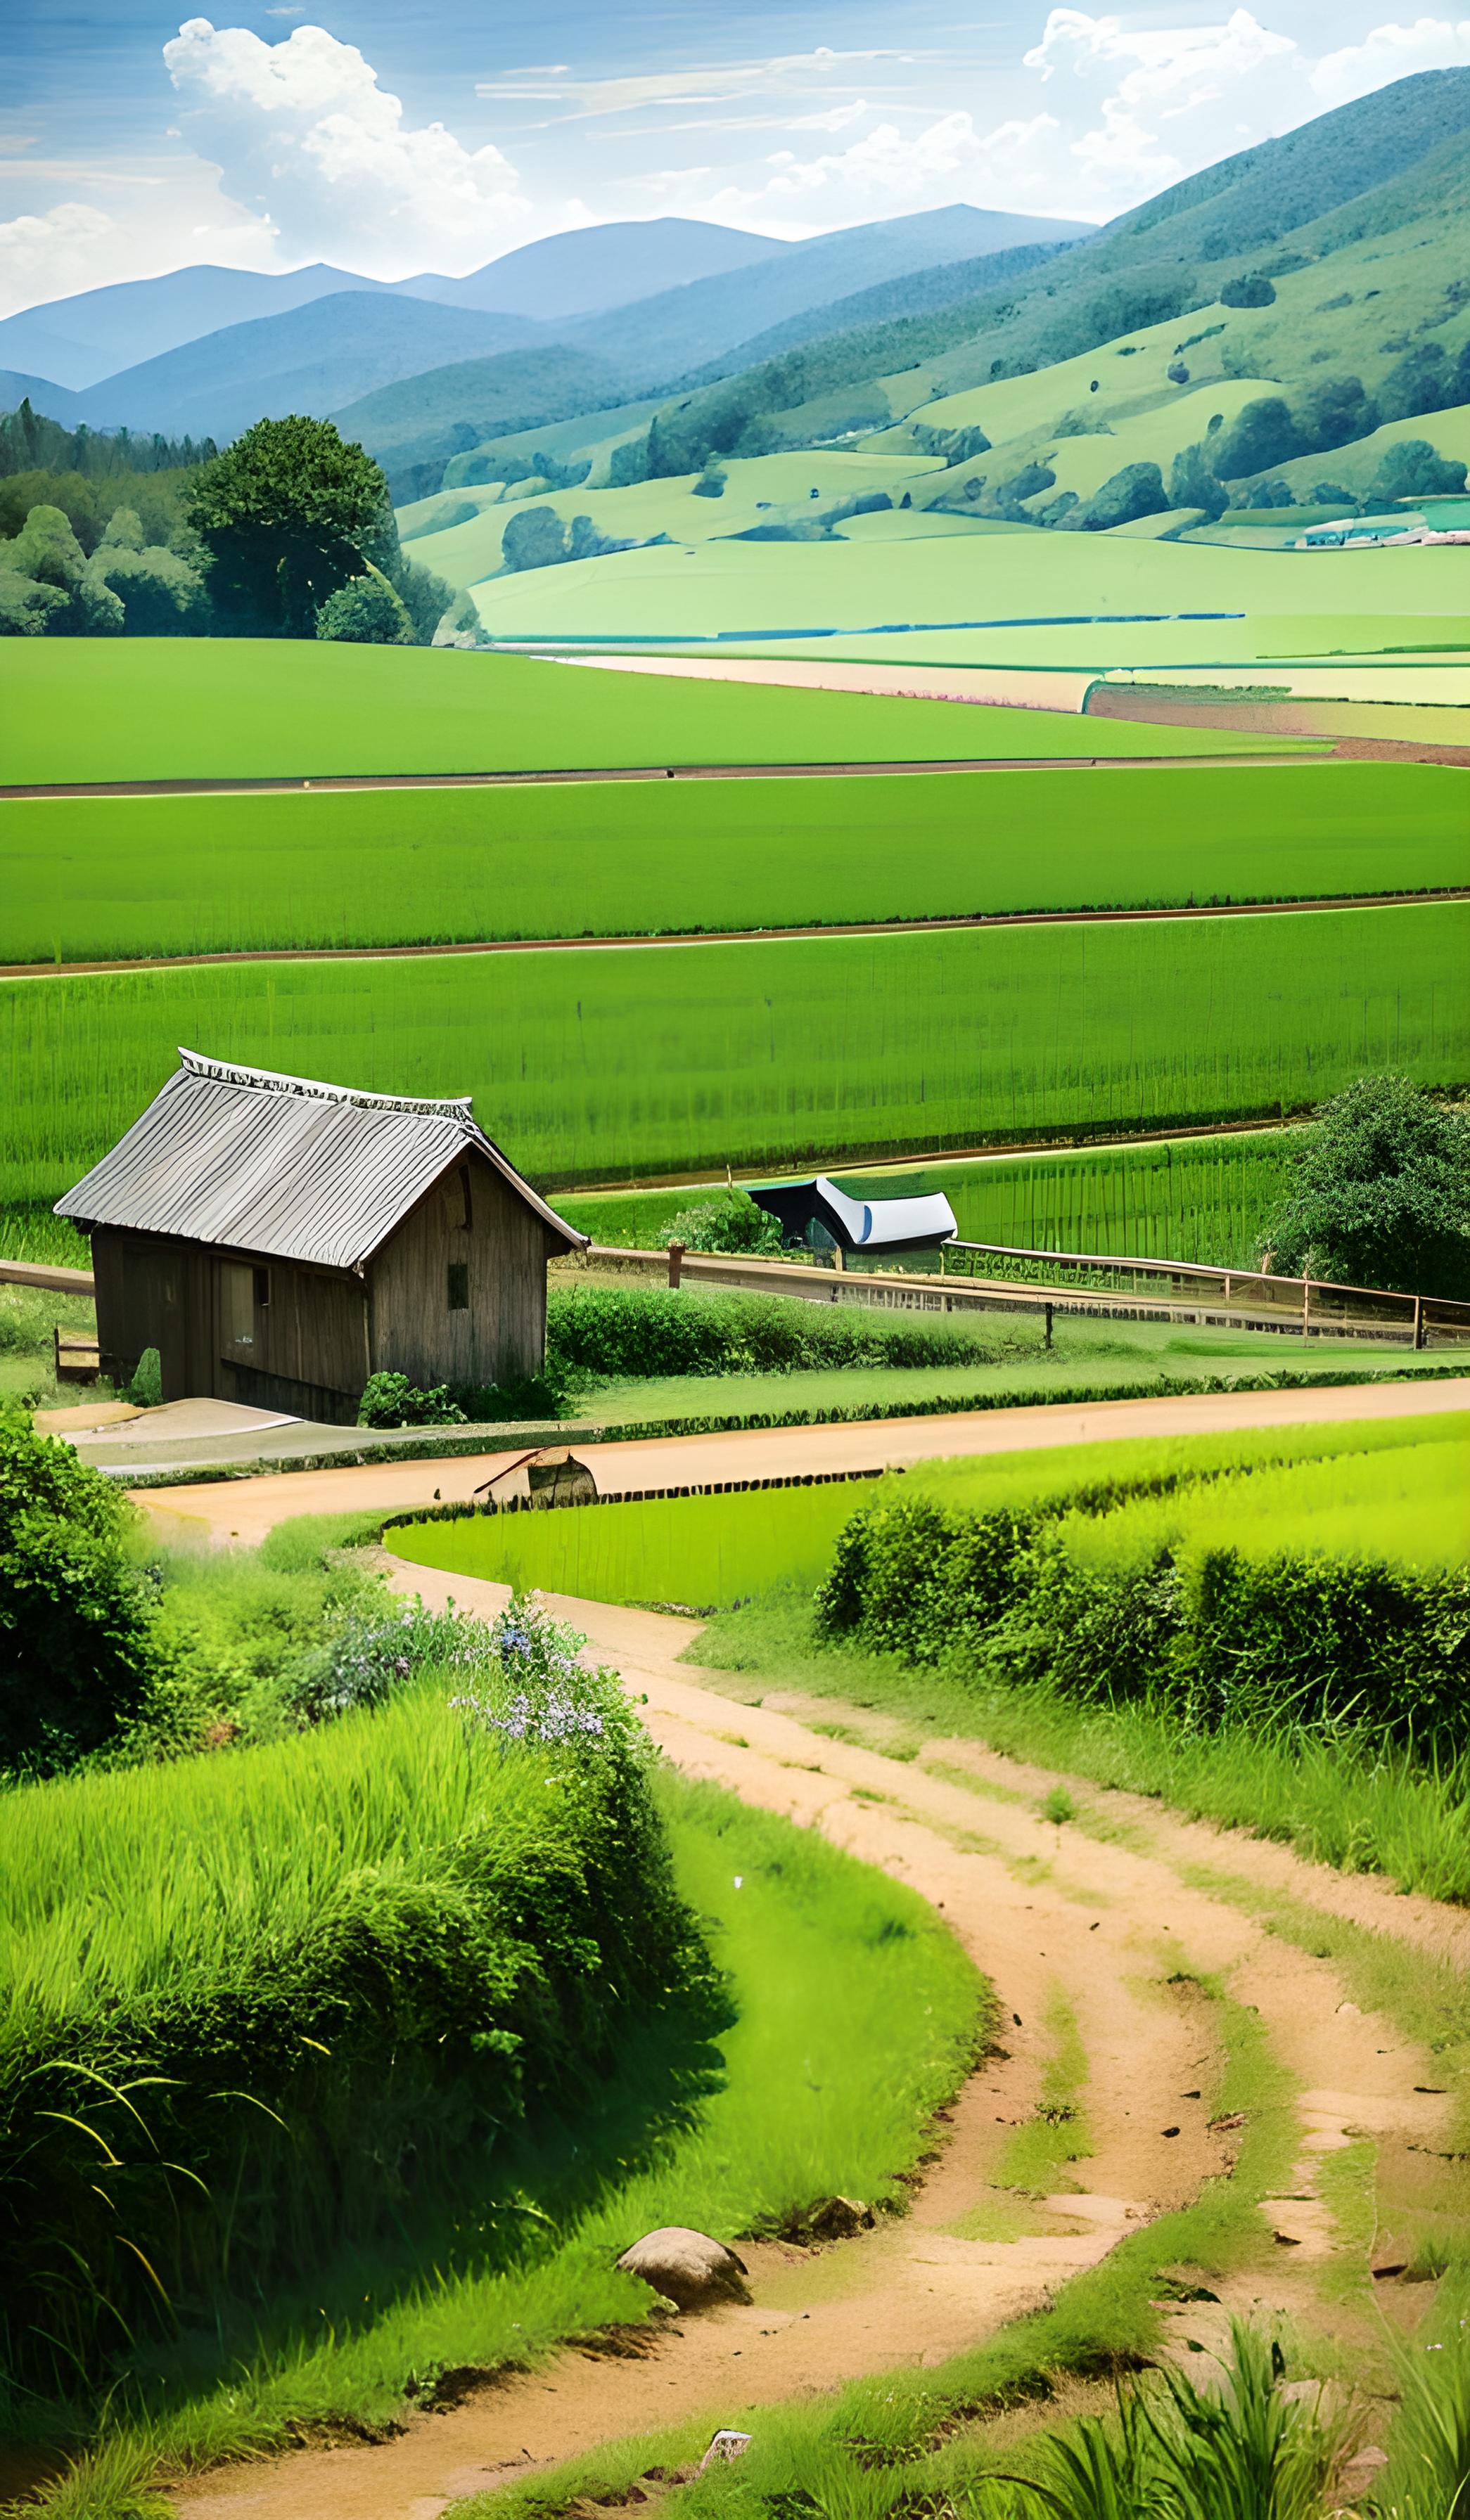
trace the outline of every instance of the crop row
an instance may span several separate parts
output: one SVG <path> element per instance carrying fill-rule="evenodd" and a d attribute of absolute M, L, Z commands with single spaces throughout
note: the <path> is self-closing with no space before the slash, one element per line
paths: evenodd
<path fill-rule="evenodd" d="M 5 982 L 0 989 L 0 1074 L 5 1082 L 1 1155 L 12 1199 L 55 1195 L 125 1129 L 174 1067 L 176 1047 L 366 1088 L 420 1095 L 473 1094 L 481 1120 L 527 1172 L 553 1187 L 731 1163 L 787 1167 L 846 1151 L 919 1150 L 1087 1129 L 1100 1133 L 1272 1112 L 1321 1099 L 1363 1070 L 1395 1068 L 1439 1085 L 1470 1077 L 1463 967 L 1469 914 L 1458 904 L 1207 921 L 574 951 L 417 961 L 289 962 Z"/>
<path fill-rule="evenodd" d="M 1069 770 L 709 781 L 693 794 L 676 781 L 448 789 L 37 799 L 0 804 L 0 845 L 9 874 L 0 921 L 0 963 L 94 961 L 273 949 L 314 950 L 559 936 L 712 932 L 1095 908 L 1151 907 L 1445 889 L 1470 882 L 1470 847 L 1460 783 L 1423 765 L 1358 764 L 1119 770 L 1081 782 Z"/>

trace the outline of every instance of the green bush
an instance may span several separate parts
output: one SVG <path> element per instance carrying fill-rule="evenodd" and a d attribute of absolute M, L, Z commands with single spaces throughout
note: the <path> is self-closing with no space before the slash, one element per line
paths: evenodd
<path fill-rule="evenodd" d="M 1363 1076 L 1324 1105 L 1291 1151 L 1291 1183 L 1261 1231 L 1260 1249 L 1277 1273 L 1457 1298 L 1470 1294 L 1470 1116 L 1440 1104 L 1406 1076 Z"/>
<path fill-rule="evenodd" d="M 882 1366 L 907 1368 L 988 1362 L 1006 1342 L 1006 1330 L 978 1331 L 946 1321 L 902 1320 L 856 1305 L 822 1306 L 774 1296 L 715 1295 L 688 1289 L 572 1287 L 553 1287 L 548 1300 L 547 1348 L 549 1373 L 612 1379 L 673 1374 L 714 1375 L 793 1372 L 817 1367 Z"/>
<path fill-rule="evenodd" d="M 0 1771 L 42 1773 L 63 1769 L 104 1746 L 119 1729 L 140 1717 L 152 1693 L 171 1676 L 173 1656 L 158 1618 L 158 1595 L 138 1560 L 135 1513 L 119 1491 L 65 1444 L 37 1435 L 20 1416 L 0 1416 L 0 1561 L 6 1571 L 0 1593 Z"/>
<path fill-rule="evenodd" d="M 1427 439 L 1399 440 L 1386 449 L 1369 488 L 1369 499 L 1376 502 L 1457 494 L 1465 490 L 1467 468 L 1462 460 L 1443 457 Z"/>
<path fill-rule="evenodd" d="M 70 2395 L 78 2378 L 103 2381 L 124 2342 L 249 2318 L 277 2283 L 296 2289 L 368 2245 L 407 2248 L 429 2206 L 467 2178 L 482 2214 L 486 2166 L 518 2120 L 574 2106 L 600 2087 L 618 2039 L 692 2002 L 712 2018 L 709 1968 L 674 1890 L 637 1727 L 613 1674 L 586 1674 L 563 1632 L 529 1633 L 524 1613 L 500 1623 L 491 1676 L 477 1706 L 456 1712 L 442 1687 L 423 1682 L 380 1712 L 235 1757 L 28 1787 L 9 1801 L 0 1941 L 7 2000 L 0 2030 L 0 2326 L 15 2379 Z M 533 2233 L 509 2200 L 489 2214 L 474 2242 L 482 2265 L 510 2262 Z"/>
<path fill-rule="evenodd" d="M 741 1191 L 732 1191 L 678 1212 L 659 1234 L 662 1246 L 680 1241 L 687 1249 L 714 1253 L 778 1255 L 784 1245 L 781 1224 Z M 770 529 L 784 538 L 790 534 L 788 526 Z"/>
<path fill-rule="evenodd" d="M 1220 303 L 1235 308 L 1253 308 L 1268 306 L 1275 301 L 1276 292 L 1270 280 L 1260 272 L 1250 272 L 1228 279 L 1221 285 L 1218 294 Z"/>
<path fill-rule="evenodd" d="M 1077 1698 L 1152 1704 L 1197 1730 L 1235 1724 L 1334 1733 L 1346 1729 L 1400 1746 L 1463 1748 L 1470 1731 L 1470 1576 L 1456 1556 L 1447 1499 L 1464 1468 L 1462 1448 L 1445 1452 L 1447 1429 L 1421 1444 L 1368 1444 L 1363 1462 L 1333 1457 L 1329 1473 L 1356 1498 L 1356 1536 L 1319 1526 L 1320 1463 L 1307 1460 L 1282 1472 L 1261 1452 L 1244 1469 L 1203 1454 L 1191 1478 L 1188 1458 L 1141 1448 L 1132 1463 L 1016 1471 L 1010 1497 L 969 1509 L 938 1486 L 881 1493 L 849 1522 L 817 1597 L 818 1627 L 825 1634 L 987 1687 L 1048 1682 Z M 1420 1496 L 1424 1545 L 1412 1557 L 1394 1558 L 1395 1504 Z M 1251 1490 L 1257 1481 L 1266 1493 L 1259 1532 L 1249 1529 Z M 1432 1527 L 1438 1499 L 1445 1546 Z"/>
<path fill-rule="evenodd" d="M 450 1396 L 448 1384 L 425 1389 L 410 1383 L 404 1374 L 380 1371 L 369 1377 L 359 1403 L 356 1423 L 361 1426 L 384 1428 L 426 1425 L 452 1425 L 466 1422 L 466 1414 Z"/>

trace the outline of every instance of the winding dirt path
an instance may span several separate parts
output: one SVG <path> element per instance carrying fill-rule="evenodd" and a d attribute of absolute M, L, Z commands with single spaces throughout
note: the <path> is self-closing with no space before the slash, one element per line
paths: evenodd
<path fill-rule="evenodd" d="M 687 1775 L 713 1778 L 905 1880 L 938 1908 L 997 1990 L 1002 2042 L 956 2099 L 942 2152 L 905 2219 L 820 2253 L 774 2244 L 748 2249 L 756 2303 L 665 2329 L 638 2360 L 567 2351 L 536 2370 L 508 2376 L 382 2444 L 303 2451 L 265 2465 L 216 2472 L 176 2492 L 183 2520 L 436 2520 L 454 2499 L 608 2442 L 702 2413 L 712 2430 L 763 2404 L 896 2365 L 937 2364 L 1049 2298 L 1052 2286 L 1230 2168 L 1235 2137 L 1207 2123 L 1217 2062 L 1217 2011 L 1195 1979 L 1217 1974 L 1237 2002 L 1254 2006 L 1295 2088 L 1299 2151 L 1284 2192 L 1262 2208 L 1281 2250 L 1215 2309 L 1190 2307 L 1180 2332 L 1212 2339 L 1235 2300 L 1300 2312 L 1340 2244 L 1318 2185 L 1322 2161 L 1365 2134 L 1396 2151 L 1445 2145 L 1448 2106 L 1426 2051 L 1349 2000 L 1334 1964 L 1309 1957 L 1200 1883 L 1201 1867 L 1293 1897 L 1461 1966 L 1470 1960 L 1470 1918 L 1300 1863 L 1288 1853 L 1173 1820 L 1134 1797 L 1108 1796 L 1109 1836 L 1086 1834 L 1090 1788 L 1080 1784 L 1080 1825 L 1061 1828 L 1040 1819 L 1034 1798 L 1056 1779 L 965 1742 L 931 1740 L 900 1763 L 883 1750 L 884 1721 L 792 1694 L 739 1705 L 680 1656 L 698 1623 L 551 1596 L 641 1697 L 652 1736 Z M 1018 2237 L 976 2236 L 1017 2225 L 1017 2196 L 994 2185 L 1002 2146 L 1035 2109 L 1058 2002 L 1072 2014 L 1086 2056 L 1086 2150 L 1056 2194 L 1025 2206 Z M 509 1598 L 502 1587 L 396 1563 L 395 1588 L 491 1614 Z M 811 1727 L 838 1717 L 869 1736 L 837 1740 Z"/>
<path fill-rule="evenodd" d="M 600 1492 L 614 1494 L 710 1483 L 904 1466 L 926 1460 L 1017 1452 L 1108 1439 L 1188 1434 L 1438 1415 L 1470 1408 L 1470 1374 L 1429 1382 L 1387 1382 L 1091 1402 L 1053 1401 L 1029 1406 L 869 1421 L 632 1439 L 596 1445 L 590 1454 Z M 256 1545 L 280 1522 L 304 1514 L 406 1510 L 439 1502 L 463 1502 L 525 1456 L 519 1446 L 490 1453 L 299 1472 L 265 1472 L 244 1479 L 131 1490 L 134 1501 L 168 1530 L 223 1544 Z"/>

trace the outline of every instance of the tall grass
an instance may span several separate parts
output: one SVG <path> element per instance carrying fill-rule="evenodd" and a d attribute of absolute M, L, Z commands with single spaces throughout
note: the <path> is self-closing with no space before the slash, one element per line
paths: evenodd
<path fill-rule="evenodd" d="M 713 2015 L 706 1963 L 669 1882 L 666 1855 L 631 1745 L 614 1726 L 592 1757 L 525 1746 L 506 1756 L 450 1707 L 444 1685 L 425 1682 L 376 1715 L 227 1757 L 71 1778 L 14 1791 L 6 1801 L 7 1865 L 0 1900 L 0 2289 L 11 2371 L 55 2389 L 107 2370 L 122 2341 L 227 2317 L 299 2270 L 390 2234 L 419 2185 L 485 2156 L 528 2107 L 565 2111 L 588 2100 L 626 2019 L 686 2018 L 685 2043 Z"/>
<path fill-rule="evenodd" d="M 254 2335 L 182 2338 L 136 2369 L 113 2406 L 112 2433 L 56 2503 L 76 2520 L 131 2520 L 152 2476 L 280 2444 L 296 2426 L 345 2421 L 377 2430 L 394 2421 L 409 2383 L 422 2403 L 441 2372 L 527 2362 L 566 2333 L 647 2313 L 647 2289 L 615 2270 L 617 2254 L 644 2229 L 686 2222 L 725 2238 L 785 2222 L 833 2190 L 900 2203 L 900 2178 L 929 2140 L 929 2114 L 955 2090 L 988 2022 L 984 1985 L 925 1901 L 820 1840 L 717 1789 L 661 1772 L 655 1786 L 679 1896 L 698 1913 L 728 1994 L 729 2022 L 693 2060 L 700 2070 L 691 2107 L 669 2111 L 666 2056 L 640 2025 L 576 2109 L 511 2128 L 489 2161 L 461 2169 L 448 2190 L 422 2177 L 405 2238 L 312 2270 L 264 2307 Z"/>
<path fill-rule="evenodd" d="M 554 1186 L 731 1163 L 792 1166 L 834 1148 L 917 1151 L 1084 1129 L 1098 1133 L 1273 1112 L 1333 1092 L 1366 1069 L 1393 1067 L 1430 1085 L 1470 1074 L 1462 971 L 1467 917 L 1458 904 L 1230 920 L 810 939 L 396 962 L 281 963 L 8 982 L 0 990 L 0 1070 L 8 1080 L 2 1153 L 14 1198 L 53 1195 L 116 1139 L 174 1069 L 180 1040 L 225 1058 L 396 1093 L 476 1095 L 481 1116 L 526 1171 Z"/>

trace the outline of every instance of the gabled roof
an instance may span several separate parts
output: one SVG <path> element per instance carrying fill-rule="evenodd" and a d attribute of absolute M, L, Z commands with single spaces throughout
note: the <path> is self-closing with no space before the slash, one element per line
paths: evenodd
<path fill-rule="evenodd" d="M 751 1191 L 752 1199 L 789 1228 L 802 1228 L 813 1221 L 820 1223 L 846 1251 L 890 1252 L 934 1246 L 956 1236 L 957 1224 L 947 1198 L 941 1193 L 874 1201 L 857 1200 L 825 1176 L 806 1182 Z"/>
<path fill-rule="evenodd" d="M 541 1199 L 475 1122 L 469 1099 L 441 1102 L 384 1096 L 216 1061 L 180 1048 L 180 1067 L 115 1148 L 59 1202 L 55 1212 L 83 1224 L 154 1233 L 333 1268 L 360 1270 L 416 1202 L 454 1162 L 472 1150 L 484 1157 L 538 1219 L 571 1248 L 587 1242 Z"/>

